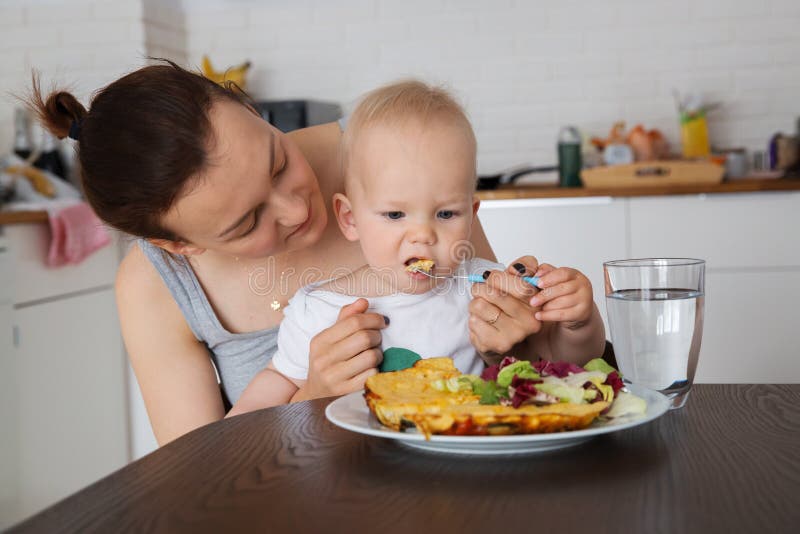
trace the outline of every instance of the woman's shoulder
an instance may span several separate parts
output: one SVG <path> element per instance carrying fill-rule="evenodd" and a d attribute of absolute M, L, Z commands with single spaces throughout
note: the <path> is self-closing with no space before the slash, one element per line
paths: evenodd
<path fill-rule="evenodd" d="M 314 171 L 324 189 L 339 190 L 342 180 L 341 176 L 340 153 L 341 128 L 337 122 L 333 122 L 305 128 L 291 132 L 287 135 L 299 148 Z"/>
<path fill-rule="evenodd" d="M 148 303 L 148 307 L 156 306 L 173 300 L 171 295 L 156 269 L 137 243 L 134 243 L 127 252 L 118 269 L 115 282 L 115 288 L 120 307 L 125 303 L 133 303 L 137 302 Z"/>

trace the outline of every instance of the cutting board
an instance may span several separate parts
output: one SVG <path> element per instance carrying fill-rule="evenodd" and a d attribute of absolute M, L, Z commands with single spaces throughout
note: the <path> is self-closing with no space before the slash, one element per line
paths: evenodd
<path fill-rule="evenodd" d="M 595 167 L 581 171 L 581 180 L 586 188 L 639 187 L 673 185 L 687 185 L 716 184 L 722 181 L 724 174 L 724 167 L 711 162 L 706 162 L 673 160 L 663 161 L 642 162 L 630 164 Z"/>

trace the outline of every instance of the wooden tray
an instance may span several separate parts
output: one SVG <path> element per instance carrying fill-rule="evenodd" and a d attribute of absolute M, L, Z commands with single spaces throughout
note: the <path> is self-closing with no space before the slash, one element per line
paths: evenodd
<path fill-rule="evenodd" d="M 724 175 L 724 167 L 710 162 L 678 161 L 654 161 L 620 165 L 598 167 L 582 170 L 581 175 L 583 185 L 588 188 L 635 187 L 673 185 L 696 185 L 721 183 Z"/>

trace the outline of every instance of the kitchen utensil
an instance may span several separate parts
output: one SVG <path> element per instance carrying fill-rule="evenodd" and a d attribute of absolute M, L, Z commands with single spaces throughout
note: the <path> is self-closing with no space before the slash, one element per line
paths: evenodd
<path fill-rule="evenodd" d="M 413 269 L 413 272 L 417 272 L 425 275 L 431 278 L 443 280 L 450 279 L 462 279 L 467 280 L 472 283 L 484 283 L 485 280 L 482 275 L 478 274 L 462 275 L 436 275 L 420 269 Z M 523 280 L 534 287 L 538 287 L 539 277 L 534 276 L 532 277 L 522 277 Z"/>
<path fill-rule="evenodd" d="M 631 146 L 626 144 L 608 144 L 603 151 L 603 160 L 608 165 L 615 165 L 630 164 L 634 162 L 634 153 Z"/>
<path fill-rule="evenodd" d="M 582 167 L 581 148 L 581 137 L 576 127 L 568 126 L 561 129 L 558 136 L 557 148 L 559 169 L 559 181 L 561 187 L 581 187 L 580 172 Z"/>
<path fill-rule="evenodd" d="M 501 185 L 506 185 L 511 184 L 518 179 L 524 176 L 535 173 L 546 173 L 558 171 L 558 167 L 553 166 L 523 166 L 508 170 L 497 174 L 480 176 L 478 177 L 477 190 L 490 190 L 498 188 Z"/>
<path fill-rule="evenodd" d="M 747 151 L 743 148 L 738 148 L 725 151 L 725 175 L 726 179 L 735 179 L 745 177 L 749 171 L 749 165 Z"/>
<path fill-rule="evenodd" d="M 581 176 L 584 186 L 592 188 L 637 187 L 673 185 L 689 185 L 712 184 L 721 183 L 724 173 L 724 167 L 713 163 L 701 161 L 695 162 L 676 160 L 645 162 L 621 165 L 598 167 L 583 170 Z"/>

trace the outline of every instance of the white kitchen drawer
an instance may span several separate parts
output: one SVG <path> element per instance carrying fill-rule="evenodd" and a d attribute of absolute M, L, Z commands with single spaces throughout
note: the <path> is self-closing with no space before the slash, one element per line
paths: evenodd
<path fill-rule="evenodd" d="M 50 229 L 45 223 L 5 225 L 4 236 L 10 252 L 13 278 L 13 303 L 20 304 L 57 297 L 89 289 L 113 284 L 119 259 L 117 246 L 113 243 L 95 252 L 78 265 L 70 265 L 51 269 L 45 265 L 50 241 Z"/>
<path fill-rule="evenodd" d="M 800 192 L 765 193 L 751 194 L 722 194 L 691 196 L 677 196 L 630 199 L 631 257 L 693 257 L 705 259 L 709 269 L 788 267 L 800 267 Z"/>
<path fill-rule="evenodd" d="M 18 462 L 19 476 L 20 513 L 23 517 L 34 513 L 125 465 L 128 459 L 128 435 L 126 411 L 125 362 L 113 291 L 108 289 L 69 298 L 64 298 L 15 310 L 14 321 L 18 328 L 16 373 L 19 389 L 15 404 L 19 418 L 18 441 L 20 445 Z"/>
<path fill-rule="evenodd" d="M 746 273 L 708 273 L 706 277 L 706 308 L 704 332 L 696 378 L 698 382 L 772 383 L 800 383 L 800 360 L 798 356 L 797 334 L 798 326 L 797 304 L 800 300 L 800 269 L 794 271 Z"/>

